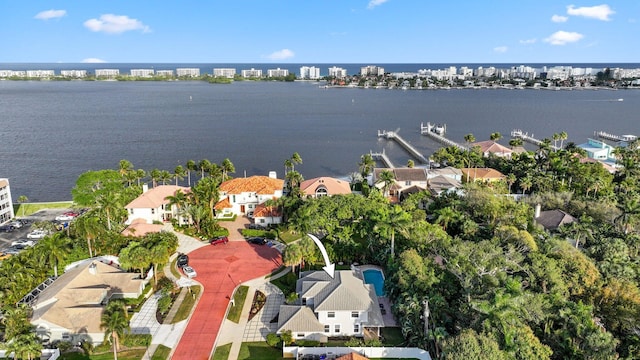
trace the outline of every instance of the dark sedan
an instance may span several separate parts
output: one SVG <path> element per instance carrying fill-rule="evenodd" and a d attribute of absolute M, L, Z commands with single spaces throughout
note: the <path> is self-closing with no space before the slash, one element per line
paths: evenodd
<path fill-rule="evenodd" d="M 247 241 L 252 244 L 261 245 L 265 245 L 266 243 L 267 242 L 265 238 L 261 237 L 250 237 L 252 238 L 248 238 Z"/>

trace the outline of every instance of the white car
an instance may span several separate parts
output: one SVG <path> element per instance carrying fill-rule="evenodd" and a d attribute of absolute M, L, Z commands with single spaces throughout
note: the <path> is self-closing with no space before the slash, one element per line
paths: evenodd
<path fill-rule="evenodd" d="M 70 221 L 74 219 L 75 217 L 70 215 L 62 214 L 63 215 L 56 216 L 55 219 L 57 221 Z"/>
<path fill-rule="evenodd" d="M 28 239 L 41 239 L 48 235 L 48 234 L 46 231 L 42 230 L 35 230 L 30 233 L 27 236 Z"/>
<path fill-rule="evenodd" d="M 15 220 L 9 223 L 9 225 L 13 226 L 15 228 L 22 228 L 23 226 L 22 222 L 17 220 Z"/>
<path fill-rule="evenodd" d="M 187 276 L 189 278 L 195 278 L 197 274 L 195 270 L 190 266 L 184 266 L 182 269 L 186 277 Z"/>
<path fill-rule="evenodd" d="M 12 242 L 11 246 L 22 245 L 22 246 L 33 247 L 35 243 L 35 240 L 21 239 Z"/>

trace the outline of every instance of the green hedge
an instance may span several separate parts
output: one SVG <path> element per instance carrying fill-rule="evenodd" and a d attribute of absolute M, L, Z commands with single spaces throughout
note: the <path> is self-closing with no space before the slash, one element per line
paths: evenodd
<path fill-rule="evenodd" d="M 126 334 L 122 340 L 122 345 L 129 347 L 147 347 L 151 344 L 152 338 L 152 334 Z"/>

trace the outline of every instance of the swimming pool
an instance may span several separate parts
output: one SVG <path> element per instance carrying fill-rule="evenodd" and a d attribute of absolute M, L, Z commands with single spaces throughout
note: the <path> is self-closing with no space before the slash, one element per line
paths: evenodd
<path fill-rule="evenodd" d="M 362 272 L 363 274 L 365 284 L 370 284 L 374 285 L 377 296 L 385 296 L 384 289 L 384 279 L 383 275 L 381 271 L 376 269 L 367 269 Z"/>

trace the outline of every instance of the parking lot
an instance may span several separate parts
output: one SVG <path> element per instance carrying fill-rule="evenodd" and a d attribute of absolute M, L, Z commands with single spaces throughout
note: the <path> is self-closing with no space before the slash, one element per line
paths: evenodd
<path fill-rule="evenodd" d="M 2 252 L 10 247 L 11 247 L 12 242 L 22 239 L 27 239 L 27 235 L 33 230 L 35 230 L 32 223 L 42 221 L 52 221 L 59 215 L 71 210 L 72 209 L 53 209 L 49 210 L 42 210 L 29 216 L 19 218 L 28 220 L 28 223 L 20 228 L 16 228 L 11 232 L 0 232 L 0 252 Z"/>

